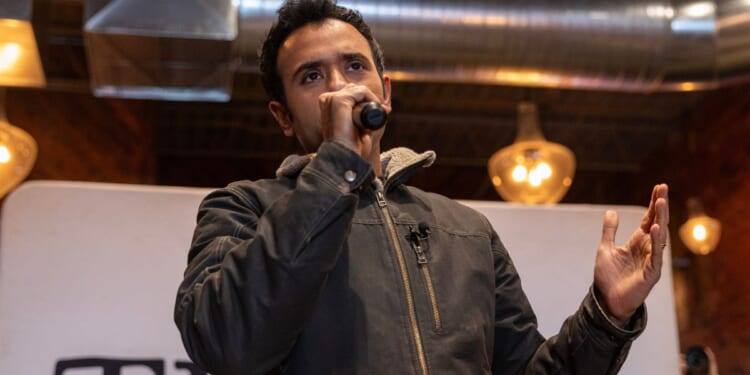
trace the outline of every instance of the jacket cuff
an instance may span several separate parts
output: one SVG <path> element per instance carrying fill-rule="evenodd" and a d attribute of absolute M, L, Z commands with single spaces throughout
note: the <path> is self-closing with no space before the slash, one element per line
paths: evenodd
<path fill-rule="evenodd" d="M 303 173 L 310 173 L 319 177 L 327 183 L 342 193 L 349 193 L 359 190 L 362 186 L 366 186 L 371 182 L 374 177 L 374 173 L 369 163 L 358 154 L 338 142 L 327 140 L 322 143 L 317 152 L 310 163 L 304 168 Z"/>
<path fill-rule="evenodd" d="M 590 315 L 595 326 L 600 329 L 608 335 L 609 339 L 621 345 L 634 340 L 644 331 L 647 321 L 647 316 L 645 304 L 642 304 L 636 311 L 623 328 L 617 324 L 608 316 L 597 298 L 598 294 L 595 287 L 591 286 L 586 299 L 591 299 L 592 302 Z"/>
<path fill-rule="evenodd" d="M 626 359 L 633 341 L 644 331 L 647 321 L 647 315 L 645 304 L 641 305 L 636 311 L 625 326 L 621 327 L 613 322 L 607 315 L 597 299 L 596 288 L 592 286 L 583 302 L 582 307 L 585 312 L 585 316 L 591 327 L 590 334 L 596 337 L 596 341 L 613 349 L 615 353 L 613 361 L 607 374 L 613 374 L 617 373 Z"/>

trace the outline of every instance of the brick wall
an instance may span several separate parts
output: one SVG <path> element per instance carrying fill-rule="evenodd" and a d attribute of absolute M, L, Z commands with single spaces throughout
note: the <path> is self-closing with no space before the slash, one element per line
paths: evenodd
<path fill-rule="evenodd" d="M 128 183 L 152 183 L 155 179 L 155 132 L 153 102 L 95 98 L 89 93 L 66 93 L 35 90 L 7 90 L 6 111 L 9 122 L 20 127 L 32 135 L 38 144 L 39 150 L 37 162 L 28 179 L 52 179 Z"/>
<path fill-rule="evenodd" d="M 674 256 L 688 260 L 686 267 L 675 269 L 675 286 L 681 348 L 698 344 L 711 346 L 717 356 L 721 374 L 750 374 L 750 217 L 750 104 L 750 90 L 746 87 L 724 90 L 699 106 L 685 122 L 685 132 L 674 136 L 661 154 L 649 161 L 653 166 L 648 172 L 655 176 L 664 176 L 671 188 L 671 230 Z M 693 256 L 678 239 L 677 230 L 687 218 L 685 203 L 692 196 L 701 198 L 707 214 L 720 220 L 723 226 L 722 237 L 715 252 L 707 256 Z"/>

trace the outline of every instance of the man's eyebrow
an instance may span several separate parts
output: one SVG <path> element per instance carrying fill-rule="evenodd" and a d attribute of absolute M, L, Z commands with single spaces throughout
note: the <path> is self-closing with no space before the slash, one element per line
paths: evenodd
<path fill-rule="evenodd" d="M 323 64 L 323 59 L 314 60 L 301 64 L 294 72 L 292 76 L 292 80 L 296 80 L 298 75 L 304 71 L 310 69 L 317 68 Z M 362 60 L 369 63 L 367 56 L 361 53 L 357 52 L 351 53 L 343 53 L 339 55 L 340 60 L 349 61 L 357 59 Z"/>
<path fill-rule="evenodd" d="M 354 53 L 345 53 L 340 56 L 345 60 L 348 61 L 356 59 L 361 59 L 367 61 L 369 61 L 365 55 L 361 53 L 356 52 Z"/>

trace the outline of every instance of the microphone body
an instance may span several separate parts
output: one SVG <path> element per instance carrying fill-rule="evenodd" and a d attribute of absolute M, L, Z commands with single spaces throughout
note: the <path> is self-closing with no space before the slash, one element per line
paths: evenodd
<path fill-rule="evenodd" d="M 360 103 L 354 107 L 352 115 L 353 121 L 355 125 L 361 128 L 371 130 L 377 130 L 383 127 L 387 122 L 387 113 L 384 107 L 376 102 L 372 101 L 370 102 Z"/>

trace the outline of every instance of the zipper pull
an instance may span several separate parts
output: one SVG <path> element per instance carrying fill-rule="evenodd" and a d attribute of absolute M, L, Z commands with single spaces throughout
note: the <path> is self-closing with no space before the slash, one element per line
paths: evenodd
<path fill-rule="evenodd" d="M 418 264 L 427 264 L 427 259 L 425 255 L 424 250 L 421 244 L 421 239 L 420 235 L 413 226 L 409 226 L 410 234 L 406 236 L 417 256 L 417 260 Z"/>
<path fill-rule="evenodd" d="M 421 246 L 422 245 L 417 244 L 413 247 L 417 255 L 417 260 L 418 264 L 427 264 L 428 262 L 426 257 Z"/>
<path fill-rule="evenodd" d="M 377 191 L 376 194 L 376 198 L 378 202 L 378 206 L 382 208 L 387 206 L 387 203 L 385 199 L 384 195 L 382 191 Z"/>
<path fill-rule="evenodd" d="M 373 181 L 373 186 L 378 204 L 379 207 L 382 208 L 386 207 L 387 205 L 384 192 L 384 187 L 382 182 L 379 178 L 375 178 Z"/>

